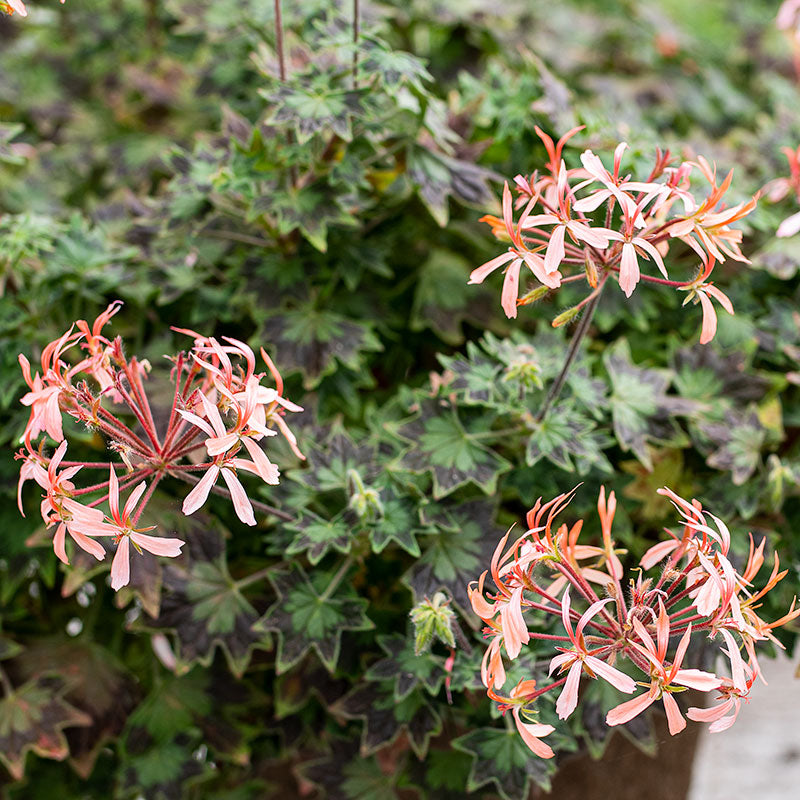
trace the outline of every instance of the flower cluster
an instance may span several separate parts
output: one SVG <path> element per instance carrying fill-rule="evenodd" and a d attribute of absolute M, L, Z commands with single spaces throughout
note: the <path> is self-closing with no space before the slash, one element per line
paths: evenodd
<path fill-rule="evenodd" d="M 723 199 L 731 184 L 732 172 L 719 182 L 715 170 L 703 157 L 674 166 L 669 152 L 657 151 L 653 169 L 644 181 L 636 181 L 620 169 L 627 144 L 617 145 L 610 170 L 591 149 L 580 154 L 581 167 L 568 169 L 562 155 L 564 145 L 580 128 L 571 130 L 556 143 L 537 128 L 549 156 L 544 172 L 514 178 L 515 200 L 506 182 L 502 197 L 502 219 L 489 215 L 481 218 L 490 224 L 496 237 L 510 244 L 506 252 L 473 270 L 469 283 L 478 284 L 498 268 L 505 267 L 501 304 L 508 318 L 516 317 L 518 308 L 567 283 L 585 280 L 591 291 L 579 304 L 555 318 L 554 326 L 569 322 L 601 291 L 611 275 L 628 298 L 642 280 L 687 292 L 686 301 L 700 302 L 703 312 L 701 343 L 711 341 L 716 331 L 716 315 L 712 298 L 732 315 L 733 309 L 729 299 L 709 279 L 715 264 L 729 258 L 747 263 L 741 251 L 742 231 L 729 227 L 753 211 L 757 197 L 727 208 Z M 664 260 L 677 240 L 688 246 L 701 261 L 695 277 L 688 281 L 669 280 Z M 522 268 L 539 283 L 520 299 L 519 287 Z M 701 200 L 695 198 L 691 179 L 696 170 L 708 185 Z M 643 273 L 645 266 L 655 266 L 661 277 Z"/>
<path fill-rule="evenodd" d="M 786 156 L 789 163 L 790 172 L 789 176 L 772 180 L 763 187 L 766 198 L 772 202 L 779 202 L 792 193 L 800 205 L 800 146 L 794 150 L 788 146 L 781 149 Z M 776 236 L 780 238 L 789 237 L 800 232 L 800 211 L 783 220 L 777 229 Z"/>
<path fill-rule="evenodd" d="M 794 601 L 787 614 L 775 622 L 763 621 L 756 612 L 762 599 L 785 575 L 775 554 L 775 566 L 763 587 L 757 590 L 752 583 L 764 562 L 764 540 L 756 547 L 751 534 L 749 556 L 742 572 L 736 570 L 729 559 L 730 534 L 724 522 L 704 509 L 698 501 L 688 502 L 666 488 L 658 491 L 670 499 L 681 517 L 682 532 L 650 548 L 642 558 L 636 580 L 630 580 L 627 594 L 622 588 L 623 569 L 611 531 L 616 505 L 616 497 L 601 490 L 598 504 L 603 546 L 577 544 L 582 523 L 556 525 L 555 519 L 571 500 L 571 492 L 542 505 L 541 498 L 527 515 L 528 530 L 507 549 L 508 533 L 496 548 L 489 570 L 498 591 L 487 596 L 484 585 L 488 571 L 468 588 L 473 610 L 484 622 L 489 645 L 483 658 L 481 676 L 490 696 L 504 711 L 511 709 L 520 734 L 533 752 L 547 759 L 554 753 L 542 740 L 554 727 L 533 721 L 532 701 L 548 691 L 559 691 L 555 709 L 560 719 L 568 718 L 578 705 L 581 677 L 604 680 L 620 692 L 636 695 L 608 711 L 607 725 L 625 724 L 657 701 L 663 703 L 672 736 L 687 725 L 674 695 L 689 688 L 704 692 L 716 692 L 717 703 L 707 708 L 691 707 L 686 714 L 692 721 L 709 722 L 713 733 L 731 726 L 760 671 L 755 649 L 756 642 L 769 639 L 779 644 L 771 631 L 800 615 Z M 554 642 L 556 652 L 549 663 L 549 673 L 560 677 L 540 689 L 534 680 L 522 680 L 507 695 L 499 694 L 507 680 L 502 656 L 515 660 L 531 638 Z M 719 675 L 685 665 L 692 636 L 706 636 L 718 643 L 729 673 Z M 524 612 L 553 616 L 563 630 L 557 635 L 529 629 Z M 657 580 L 643 575 L 658 565 L 662 566 Z"/>
<path fill-rule="evenodd" d="M 107 551 L 97 537 L 111 537 L 116 547 L 111 570 L 112 587 L 116 590 L 130 582 L 130 548 L 163 556 L 178 556 L 183 541 L 144 533 L 154 527 L 137 527 L 142 513 L 158 484 L 166 477 L 175 477 L 194 485 L 183 501 L 182 512 L 192 514 L 205 503 L 211 490 L 230 497 L 239 520 L 255 526 L 254 506 L 238 476 L 243 472 L 253 474 L 268 484 L 278 484 L 279 471 L 263 450 L 262 441 L 281 432 L 298 458 L 304 458 L 284 418 L 286 412 L 303 410 L 282 396 L 284 383 L 263 347 L 260 351 L 276 387 L 261 385 L 266 373 L 256 371 L 256 357 L 249 345 L 228 336 L 217 339 L 178 328 L 174 330 L 193 336 L 194 345 L 189 354 L 181 353 L 171 359 L 172 403 L 160 431 L 144 385 L 151 364 L 125 355 L 121 338 L 108 339 L 102 332 L 122 304 L 112 303 L 91 325 L 82 319 L 42 350 L 40 372 L 33 374 L 27 357 L 18 356 L 29 391 L 20 401 L 31 410 L 22 440 L 18 503 L 21 514 L 23 486 L 30 479 L 42 488 L 41 514 L 47 529 L 52 529 L 55 554 L 67 564 L 66 533 L 78 547 L 102 561 Z M 68 444 L 64 431 L 64 414 L 99 432 L 120 463 L 65 461 Z M 73 481 L 79 472 L 97 469 L 106 478 L 78 488 Z M 45 439 L 33 444 L 44 433 L 59 444 L 52 457 L 44 454 Z M 120 511 L 120 491 L 131 490 Z M 97 507 L 107 502 L 108 514 Z M 225 487 L 215 486 L 221 476 Z"/>

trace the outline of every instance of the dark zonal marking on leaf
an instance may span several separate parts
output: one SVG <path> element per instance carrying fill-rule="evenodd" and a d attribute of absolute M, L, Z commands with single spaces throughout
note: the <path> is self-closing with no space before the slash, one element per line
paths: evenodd
<path fill-rule="evenodd" d="M 307 458 L 307 465 L 305 469 L 292 471 L 291 477 L 320 491 L 347 490 L 347 474 L 350 469 L 355 469 L 365 483 L 369 484 L 382 472 L 375 456 L 375 447 L 368 445 L 358 445 L 343 431 L 336 431 L 319 444 L 324 435 L 322 431 L 318 431 L 307 438 L 309 442 L 306 454 Z"/>
<path fill-rule="evenodd" d="M 476 580 L 489 563 L 495 548 L 502 537 L 494 522 L 495 504 L 489 499 L 472 501 L 453 507 L 439 506 L 425 508 L 426 515 L 440 531 L 431 541 L 422 556 L 405 575 L 403 581 L 413 590 L 415 603 L 426 597 L 432 598 L 437 591 L 445 589 L 464 613 L 472 614 L 466 587 L 469 581 Z"/>
<path fill-rule="evenodd" d="M 677 351 L 674 358 L 675 369 L 677 374 L 676 382 L 683 395 L 697 400 L 712 401 L 722 398 L 741 404 L 758 401 L 764 396 L 769 386 L 769 380 L 753 373 L 747 355 L 741 351 L 722 355 L 711 346 L 697 345 L 691 348 L 683 348 Z M 701 380 L 698 385 L 698 375 L 706 374 L 710 380 Z"/>
<path fill-rule="evenodd" d="M 141 691 L 136 681 L 107 649 L 82 639 L 70 640 L 48 640 L 34 642 L 15 662 L 15 670 L 26 678 L 35 678 L 37 674 L 49 673 L 58 674 L 65 682 L 64 700 L 88 717 L 89 725 L 67 729 L 66 736 L 70 751 L 70 762 L 78 774 L 85 779 L 89 777 L 102 747 L 120 733 L 129 715 L 140 699 Z"/>
<path fill-rule="evenodd" d="M 77 726 L 89 726 L 92 719 L 86 714 L 76 709 L 64 700 L 65 684 L 60 678 L 40 675 L 17 687 L 0 701 L 0 759 L 15 780 L 20 780 L 24 776 L 26 755 L 29 750 L 42 757 L 60 761 L 65 759 L 70 753 L 64 730 Z"/>
<path fill-rule="evenodd" d="M 414 472 L 428 472 L 432 474 L 434 485 L 433 496 L 438 500 L 471 481 L 487 494 L 491 494 L 496 490 L 497 480 L 501 474 L 511 469 L 511 464 L 486 447 L 470 437 L 469 432 L 464 429 L 453 408 L 444 408 L 431 400 L 422 400 L 419 416 L 401 426 L 398 431 L 399 435 L 413 444 L 401 455 L 400 466 Z"/>
<path fill-rule="evenodd" d="M 759 420 L 755 411 L 744 411 L 731 410 L 726 415 L 724 422 L 719 423 L 713 422 L 699 424 L 699 430 L 711 443 L 716 448 L 707 459 L 708 465 L 724 471 L 731 470 L 733 483 L 738 486 L 746 482 L 752 475 L 760 463 L 761 449 L 766 437 L 766 430 Z"/>
<path fill-rule="evenodd" d="M 395 800 L 399 797 L 395 790 L 395 780 L 402 772 L 398 769 L 395 776 L 385 774 L 374 758 L 364 758 L 359 756 L 357 743 L 350 739 L 333 738 L 329 740 L 331 753 L 322 758 L 308 761 L 300 765 L 299 770 L 306 779 L 324 791 L 325 800 Z"/>
<path fill-rule="evenodd" d="M 310 87 L 283 87 L 274 92 L 258 92 L 276 107 L 266 121 L 270 125 L 290 124 L 294 126 L 300 144 L 305 143 L 317 133 L 333 132 L 346 142 L 352 140 L 351 120 L 361 112 L 361 97 L 359 92 L 349 90 L 317 89 Z"/>
<path fill-rule="evenodd" d="M 382 347 L 369 327 L 331 312 L 321 312 L 310 309 L 286 311 L 267 320 L 264 326 L 263 339 L 273 344 L 271 351 L 273 359 L 286 371 L 295 370 L 303 372 L 306 389 L 313 389 L 324 376 L 336 370 L 336 360 L 356 371 L 359 367 L 362 353 L 379 351 Z"/>
<path fill-rule="evenodd" d="M 145 629 L 174 631 L 178 645 L 177 654 L 181 668 L 186 668 L 193 663 L 210 664 L 216 647 L 222 648 L 233 674 L 242 675 L 248 664 L 253 648 L 272 649 L 271 639 L 253 629 L 258 613 L 239 590 L 228 572 L 223 535 L 213 527 L 210 519 L 201 517 L 187 539 L 185 554 L 164 566 L 164 584 L 160 612 L 157 618 L 145 618 L 136 625 Z"/>
<path fill-rule="evenodd" d="M 394 696 L 397 701 L 404 699 L 416 688 L 423 688 L 432 696 L 438 694 L 445 676 L 442 658 L 426 653 L 418 656 L 414 653 L 414 639 L 398 634 L 378 636 L 378 643 L 388 656 L 372 665 L 366 672 L 366 678 L 371 681 L 394 681 Z"/>
<path fill-rule="evenodd" d="M 182 800 L 185 796 L 185 788 L 198 780 L 211 777 L 207 767 L 194 756 L 199 742 L 185 734 L 178 734 L 173 739 L 161 742 L 154 748 L 145 743 L 142 750 L 126 760 L 121 779 L 125 796 L 133 793 L 156 800 Z"/>
<path fill-rule="evenodd" d="M 603 360 L 612 383 L 611 405 L 614 430 L 623 450 L 631 450 L 648 469 L 653 469 L 647 447 L 648 440 L 667 440 L 674 430 L 673 416 L 692 414 L 700 406 L 694 401 L 665 394 L 673 377 L 671 371 L 642 368 L 632 362 L 630 348 L 625 339 L 620 339 L 605 352 Z"/>
<path fill-rule="evenodd" d="M 422 200 L 438 224 L 443 227 L 447 224 L 449 216 L 448 200 L 450 196 L 470 205 L 489 204 L 492 196 L 488 182 L 492 175 L 489 171 L 468 162 L 458 160 L 416 144 L 409 147 L 407 152 L 408 174 Z"/>
<path fill-rule="evenodd" d="M 364 718 L 364 728 L 361 740 L 361 755 L 368 755 L 395 740 L 403 730 L 407 731 L 410 745 L 418 758 L 424 758 L 431 737 L 441 731 L 441 719 L 425 696 L 418 692 L 411 693 L 402 700 L 396 699 L 391 689 L 374 684 L 357 687 L 334 706 L 333 712 L 352 719 Z"/>
<path fill-rule="evenodd" d="M 504 800 L 517 800 L 529 797 L 532 783 L 549 791 L 551 776 L 557 771 L 553 759 L 541 759 L 532 754 L 516 731 L 496 728 L 483 728 L 471 732 L 453 741 L 453 747 L 474 757 L 468 780 L 468 791 L 475 791 L 489 783 L 493 784 Z"/>
<path fill-rule="evenodd" d="M 301 665 L 277 678 L 275 685 L 275 716 L 279 719 L 291 716 L 304 707 L 312 694 L 318 697 L 324 706 L 328 708 L 345 694 L 350 687 L 349 681 L 333 678 L 327 669 L 314 656 L 308 656 Z"/>
<path fill-rule="evenodd" d="M 292 572 L 276 571 L 270 574 L 269 578 L 279 596 L 279 600 L 255 625 L 256 630 L 273 631 L 278 633 L 278 651 L 275 671 L 280 675 L 297 663 L 312 648 L 316 651 L 323 663 L 330 672 L 334 671 L 339 654 L 342 632 L 368 630 L 374 626 L 364 613 L 368 601 L 343 594 L 349 590 L 341 584 L 331 597 L 323 598 L 310 582 L 305 572 L 298 566 Z"/>

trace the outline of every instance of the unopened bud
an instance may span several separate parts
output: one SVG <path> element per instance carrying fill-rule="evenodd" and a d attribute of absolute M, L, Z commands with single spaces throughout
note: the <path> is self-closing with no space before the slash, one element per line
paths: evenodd
<path fill-rule="evenodd" d="M 552 327 L 557 328 L 569 323 L 577 317 L 580 312 L 580 307 L 575 306 L 558 315 L 552 322 Z"/>
<path fill-rule="evenodd" d="M 535 302 L 542 298 L 550 291 L 549 287 L 542 285 L 533 289 L 527 293 L 517 301 L 517 306 L 524 306 Z"/>
<path fill-rule="evenodd" d="M 410 616 L 415 628 L 415 653 L 419 655 L 429 649 L 436 638 L 450 647 L 455 647 L 455 640 L 452 627 L 455 614 L 449 604 L 451 600 L 442 592 L 437 592 L 432 599 L 426 598 L 416 605 L 410 612 Z"/>
<path fill-rule="evenodd" d="M 588 283 L 593 289 L 598 287 L 598 272 L 596 264 L 593 258 L 589 252 L 587 252 L 585 258 L 585 271 Z"/>

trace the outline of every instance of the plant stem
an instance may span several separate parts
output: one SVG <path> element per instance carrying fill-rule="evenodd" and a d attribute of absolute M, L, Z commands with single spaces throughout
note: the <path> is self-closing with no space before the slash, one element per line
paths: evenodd
<path fill-rule="evenodd" d="M 340 583 L 345 576 L 347 572 L 353 564 L 355 560 L 352 555 L 348 555 L 347 557 L 340 566 L 338 570 L 324 591 L 318 598 L 323 602 L 329 599 Z"/>
<path fill-rule="evenodd" d="M 240 590 L 267 577 L 268 574 L 275 569 L 275 565 L 259 570 L 239 580 L 235 581 L 236 590 Z"/>
<path fill-rule="evenodd" d="M 542 422 L 551 406 L 558 397 L 566 381 L 571 366 L 577 355 L 584 337 L 588 331 L 602 291 L 605 281 L 598 286 L 593 296 L 586 306 L 586 309 L 575 331 L 564 363 L 558 376 L 552 385 L 539 412 L 535 418 L 536 423 Z"/>
<path fill-rule="evenodd" d="M 360 13 L 359 0 L 353 0 L 353 45 L 354 45 L 352 66 L 353 74 L 353 88 L 358 89 L 358 47 L 359 35 Z"/>

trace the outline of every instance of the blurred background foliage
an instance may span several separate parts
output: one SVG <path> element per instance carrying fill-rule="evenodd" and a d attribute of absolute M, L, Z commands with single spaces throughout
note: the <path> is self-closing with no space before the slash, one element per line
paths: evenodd
<path fill-rule="evenodd" d="M 606 152 L 625 139 L 634 166 L 647 163 L 657 145 L 685 159 L 703 155 L 734 175 L 732 203 L 789 171 L 779 148 L 800 144 L 800 106 L 789 46 L 774 26 L 777 3 L 722 0 L 569 0 L 559 3 L 508 0 L 499 14 L 484 0 L 361 2 L 358 46 L 353 45 L 352 4 L 322 0 L 283 3 L 287 76 L 280 79 L 272 2 L 234 0 L 50 0 L 30 4 L 28 19 L 0 17 L 0 525 L 0 659 L 10 682 L 0 703 L 0 749 L 7 797 L 246 798 L 281 796 L 348 798 L 525 796 L 533 785 L 548 786 L 555 764 L 536 761 L 493 712 L 476 675 L 483 649 L 464 586 L 483 571 L 500 536 L 540 496 L 549 497 L 584 482 L 567 516 L 590 515 L 602 483 L 622 496 L 615 530 L 631 566 L 674 516 L 655 490 L 664 484 L 702 501 L 730 523 L 738 555 L 746 555 L 748 531 L 767 538 L 792 573 L 763 616 L 780 616 L 788 605 L 800 563 L 800 319 L 798 304 L 800 238 L 775 240 L 775 229 L 796 207 L 791 196 L 748 217 L 744 250 L 754 263 L 719 266 L 717 281 L 736 305 L 710 346 L 697 346 L 701 311 L 647 285 L 624 303 L 620 292 L 606 292 L 565 391 L 541 424 L 534 417 L 565 355 L 569 331 L 552 331 L 548 321 L 570 303 L 569 288 L 506 321 L 496 286 L 466 286 L 468 272 L 497 252 L 479 214 L 497 211 L 500 180 L 541 167 L 545 154 L 534 125 L 556 135 L 585 124 L 565 155 L 572 166 L 584 146 Z M 26 417 L 17 353 L 33 357 L 78 318 L 91 319 L 116 297 L 126 305 L 113 324 L 134 352 L 156 364 L 184 343 L 170 324 L 264 345 L 288 380 L 287 395 L 307 407 L 298 434 L 307 464 L 283 454 L 281 486 L 261 489 L 262 499 L 291 513 L 294 521 L 244 530 L 223 500 L 187 521 L 167 491 L 150 507 L 149 520 L 188 539 L 187 557 L 134 574 L 130 590 L 112 597 L 103 567 L 76 558 L 64 569 L 36 528 L 35 499 L 26 493 L 26 519 L 17 514 L 15 448 Z M 450 674 L 445 643 L 416 658 L 409 610 L 442 590 L 458 652 Z M 558 750 L 602 753 L 608 733 L 597 711 L 615 702 L 597 685 L 587 687 L 584 713 L 558 725 Z M 646 749 L 655 746 L 650 726 L 631 723 L 624 733 Z M 84 433 L 85 457 L 102 452 L 103 442 Z M 519 675 L 540 672 L 533 644 Z M 558 723 L 545 701 L 541 721 Z M 669 266 L 690 278 L 692 263 Z M 585 534 L 600 536 L 591 515 Z"/>

